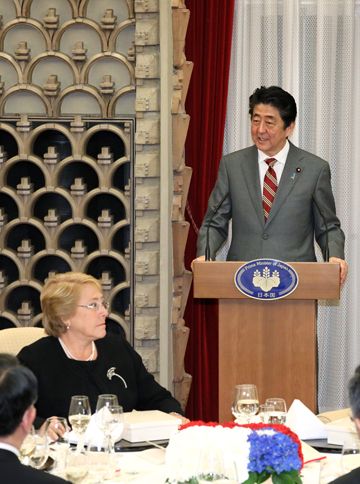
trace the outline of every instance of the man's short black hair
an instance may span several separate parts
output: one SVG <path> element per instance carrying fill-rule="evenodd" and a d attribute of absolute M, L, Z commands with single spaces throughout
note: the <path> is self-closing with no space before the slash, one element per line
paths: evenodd
<path fill-rule="evenodd" d="M 33 373 L 27 368 L 20 365 L 16 357 L 5 354 L 0 354 L 0 436 L 7 436 L 12 434 L 19 425 L 25 412 L 37 400 L 37 380 Z"/>
<path fill-rule="evenodd" d="M 293 96 L 278 86 L 272 86 L 268 87 L 262 86 L 257 88 L 249 98 L 249 113 L 252 119 L 255 106 L 259 104 L 267 104 L 277 108 L 284 123 L 286 128 L 290 126 L 291 123 L 295 121 L 297 114 L 297 109 L 295 100 Z"/>
<path fill-rule="evenodd" d="M 354 375 L 350 380 L 348 385 L 349 395 L 350 406 L 352 411 L 353 417 L 360 419 L 360 366 L 358 366 L 355 371 Z"/>
<path fill-rule="evenodd" d="M 7 368 L 20 365 L 20 363 L 16 356 L 6 353 L 0 353 L 0 371 L 5 368 Z"/>

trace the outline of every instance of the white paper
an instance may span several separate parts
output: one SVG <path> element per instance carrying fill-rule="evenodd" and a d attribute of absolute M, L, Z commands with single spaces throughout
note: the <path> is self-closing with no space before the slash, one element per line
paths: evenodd
<path fill-rule="evenodd" d="M 310 409 L 299 400 L 295 398 L 289 409 L 286 418 L 286 425 L 303 440 L 316 439 L 326 439 L 327 435 L 326 426 Z"/>

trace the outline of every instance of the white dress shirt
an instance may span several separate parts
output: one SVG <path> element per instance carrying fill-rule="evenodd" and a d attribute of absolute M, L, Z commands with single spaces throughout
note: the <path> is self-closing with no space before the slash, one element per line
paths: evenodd
<path fill-rule="evenodd" d="M 264 179 L 268 166 L 265 160 L 271 158 L 276 158 L 277 161 L 273 167 L 275 171 L 278 185 L 279 185 L 280 181 L 285 165 L 288 154 L 290 147 L 288 140 L 286 142 L 282 150 L 275 155 L 271 157 L 267 155 L 260 150 L 258 150 L 258 156 L 259 172 L 260 178 L 261 192 L 263 192 Z"/>
<path fill-rule="evenodd" d="M 19 450 L 15 447 L 13 445 L 2 442 L 0 442 L 0 449 L 6 450 L 11 452 L 15 454 L 18 458 L 20 455 Z"/>

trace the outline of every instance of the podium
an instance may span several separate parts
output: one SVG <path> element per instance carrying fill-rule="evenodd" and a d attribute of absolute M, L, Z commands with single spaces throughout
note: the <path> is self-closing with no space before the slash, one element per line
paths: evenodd
<path fill-rule="evenodd" d="M 313 411 L 317 412 L 317 299 L 340 299 L 340 264 L 310 262 L 286 263 L 297 272 L 299 281 L 296 290 L 283 299 L 263 301 L 249 298 L 237 289 L 234 282 L 235 272 L 245 263 L 234 261 L 193 262 L 194 298 L 214 298 L 219 300 L 219 422 L 232 421 L 231 408 L 234 386 L 241 383 L 254 383 L 258 387 L 260 404 L 268 397 L 283 397 L 289 406 L 295 398 L 299 399 Z"/>

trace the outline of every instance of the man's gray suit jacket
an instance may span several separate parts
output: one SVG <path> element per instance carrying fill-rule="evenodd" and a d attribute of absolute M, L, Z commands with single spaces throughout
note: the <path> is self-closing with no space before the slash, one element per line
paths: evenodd
<path fill-rule="evenodd" d="M 205 255 L 207 227 L 210 222 L 209 232 L 210 254 L 214 260 L 216 252 L 227 238 L 229 221 L 232 218 L 232 238 L 227 259 L 245 261 L 261 258 L 273 258 L 285 261 L 315 261 L 314 236 L 324 255 L 327 233 L 329 256 L 344 258 L 344 234 L 340 227 L 340 222 L 336 215 L 335 203 L 331 185 L 331 176 L 329 164 L 324 160 L 310 153 L 300 149 L 290 143 L 290 148 L 274 201 L 268 219 L 265 223 L 262 205 L 262 199 L 258 163 L 258 151 L 255 145 L 230 154 L 223 157 L 220 163 L 217 181 L 209 199 L 208 209 L 199 233 L 197 255 Z"/>

